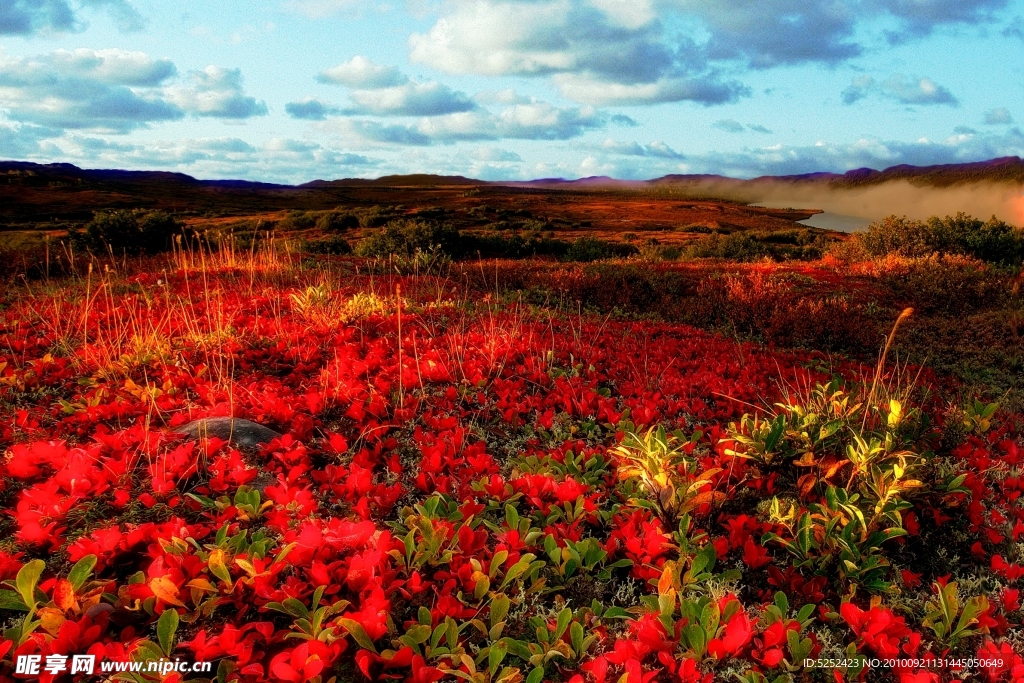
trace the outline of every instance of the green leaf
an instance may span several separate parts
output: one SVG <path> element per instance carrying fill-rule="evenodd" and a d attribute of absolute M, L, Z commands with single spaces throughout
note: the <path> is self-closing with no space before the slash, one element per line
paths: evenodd
<path fill-rule="evenodd" d="M 543 682 L 544 672 L 543 668 L 538 668 L 533 669 L 527 678 L 525 683 L 539 683 Z"/>
<path fill-rule="evenodd" d="M 583 655 L 584 629 L 581 623 L 575 621 L 570 625 L 570 637 L 573 650 L 576 654 L 577 659 Z"/>
<path fill-rule="evenodd" d="M 530 567 L 530 561 L 523 559 L 511 566 L 506 574 L 500 586 L 503 590 L 507 585 L 527 572 Z"/>
<path fill-rule="evenodd" d="M 556 628 L 554 638 L 556 641 L 562 637 L 569 625 L 572 619 L 572 612 L 570 608 L 566 607 L 557 615 Z"/>
<path fill-rule="evenodd" d="M 97 563 L 97 556 L 90 554 L 80 559 L 72 568 L 68 576 L 68 580 L 77 592 L 88 579 Z"/>
<path fill-rule="evenodd" d="M 712 544 L 708 543 L 694 558 L 689 572 L 691 577 L 695 577 L 701 573 L 706 569 L 710 571 L 714 566 L 717 556 L 716 550 Z"/>
<path fill-rule="evenodd" d="M 787 615 L 789 607 L 787 596 L 782 591 L 778 591 L 774 597 L 774 603 L 778 608 L 784 617 Z"/>
<path fill-rule="evenodd" d="M 360 623 L 350 618 L 339 618 L 339 622 L 348 632 L 352 636 L 354 641 L 361 647 L 377 654 L 376 647 Z"/>
<path fill-rule="evenodd" d="M 489 672 L 492 678 L 508 652 L 507 644 L 500 641 L 490 646 L 488 653 L 488 666 Z"/>
<path fill-rule="evenodd" d="M 501 639 L 499 642 L 505 643 L 511 653 L 517 657 L 526 661 L 528 661 L 532 655 L 532 654 L 526 642 L 506 637 Z"/>
<path fill-rule="evenodd" d="M 211 508 L 216 507 L 216 502 L 211 498 L 204 496 L 192 493 L 186 493 L 184 497 L 194 500 L 204 507 Z"/>
<path fill-rule="evenodd" d="M 560 549 L 558 548 L 557 541 L 553 535 L 549 534 L 544 538 L 544 547 L 545 551 L 552 560 L 552 562 L 557 564 L 561 555 Z"/>
<path fill-rule="evenodd" d="M 35 589 L 41 575 L 45 568 L 45 561 L 37 559 L 25 564 L 18 573 L 16 579 L 16 587 L 26 606 L 31 610 L 36 606 Z"/>
<path fill-rule="evenodd" d="M 283 603 L 284 610 L 290 615 L 294 617 L 309 618 L 309 610 L 302 602 L 295 598 L 289 597 L 284 600 Z"/>
<path fill-rule="evenodd" d="M 28 611 L 29 607 L 25 605 L 23 600 L 17 592 L 9 590 L 0 590 L 0 610 Z"/>
<path fill-rule="evenodd" d="M 409 642 L 410 644 L 417 645 L 424 643 L 429 639 L 432 632 L 432 627 L 428 624 L 419 624 L 412 627 L 406 632 L 405 637 Z"/>
<path fill-rule="evenodd" d="M 519 520 L 519 516 L 515 507 L 510 504 L 506 504 L 505 508 L 506 514 L 506 521 L 510 530 L 518 529 Z"/>
<path fill-rule="evenodd" d="M 951 492 L 960 488 L 966 479 L 968 474 L 963 474 L 956 477 L 947 485 L 946 490 Z"/>
<path fill-rule="evenodd" d="M 159 619 L 157 625 L 157 633 L 160 646 L 164 653 L 169 656 L 173 650 L 174 644 L 174 639 L 179 623 L 179 616 L 175 609 L 168 608 L 164 610 Z"/>
<path fill-rule="evenodd" d="M 967 600 L 963 607 L 961 615 L 956 627 L 957 632 L 963 631 L 976 622 L 979 615 L 986 611 L 989 606 L 988 600 L 983 596 L 976 596 Z"/>
<path fill-rule="evenodd" d="M 490 610 L 490 622 L 492 627 L 505 619 L 509 609 L 511 601 L 505 594 L 500 594 L 492 598 Z"/>
<path fill-rule="evenodd" d="M 499 551 L 495 552 L 491 559 L 488 574 L 489 578 L 493 579 L 498 571 L 504 564 L 508 557 L 508 552 L 504 549 Z"/>
<path fill-rule="evenodd" d="M 143 661 L 143 662 L 163 659 L 165 655 L 157 644 L 147 640 L 143 640 L 138 645 L 131 656 L 132 661 Z"/>
<path fill-rule="evenodd" d="M 706 648 L 706 634 L 703 628 L 698 624 L 690 624 L 683 628 L 682 634 L 690 649 L 697 653 L 698 655 L 703 656 Z"/>
<path fill-rule="evenodd" d="M 222 549 L 218 548 L 210 552 L 208 559 L 208 566 L 211 572 L 215 577 L 228 584 L 232 584 L 232 578 L 226 564 L 225 553 Z"/>
<path fill-rule="evenodd" d="M 490 585 L 490 579 L 484 574 L 476 583 L 474 589 L 474 595 L 475 599 L 479 600 L 489 591 Z"/>

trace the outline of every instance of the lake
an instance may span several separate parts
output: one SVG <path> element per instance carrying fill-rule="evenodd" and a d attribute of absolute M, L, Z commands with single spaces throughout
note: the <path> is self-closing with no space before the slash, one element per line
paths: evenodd
<path fill-rule="evenodd" d="M 803 225 L 818 228 L 850 233 L 865 230 L 873 219 L 827 211 L 823 211 L 814 215 L 807 219 L 798 222 Z M 776 200 L 772 201 L 760 202 L 751 205 L 769 208 L 801 208 L 807 206 L 806 202 L 797 201 Z"/>

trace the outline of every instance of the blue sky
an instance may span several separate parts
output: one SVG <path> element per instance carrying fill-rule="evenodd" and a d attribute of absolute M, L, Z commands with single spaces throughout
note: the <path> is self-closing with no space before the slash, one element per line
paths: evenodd
<path fill-rule="evenodd" d="M 1024 153 L 1024 0 L 342 0 L 0 0 L 0 158 L 73 163 L 86 167 L 176 170 L 205 178 L 239 178 L 285 182 L 417 172 L 459 174 L 488 179 L 591 176 L 649 178 L 671 173 L 720 173 L 739 177 L 979 160 Z"/>

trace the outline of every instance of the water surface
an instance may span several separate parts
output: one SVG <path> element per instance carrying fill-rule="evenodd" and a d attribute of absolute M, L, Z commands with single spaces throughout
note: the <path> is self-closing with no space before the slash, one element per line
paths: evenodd
<path fill-rule="evenodd" d="M 813 215 L 807 219 L 797 222 L 803 225 L 818 228 L 850 233 L 865 230 L 872 220 L 867 218 L 828 211 L 824 211 Z M 759 202 L 751 205 L 769 208 L 805 208 L 806 202 L 792 200 L 774 200 L 772 201 Z"/>

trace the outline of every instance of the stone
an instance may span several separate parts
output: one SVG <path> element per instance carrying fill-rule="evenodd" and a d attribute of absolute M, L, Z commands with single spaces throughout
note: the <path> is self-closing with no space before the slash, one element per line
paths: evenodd
<path fill-rule="evenodd" d="M 199 419 L 175 429 L 174 432 L 184 435 L 188 439 L 192 440 L 215 437 L 246 448 L 256 448 L 283 435 L 261 424 L 245 419 L 225 417 L 212 417 Z"/>

